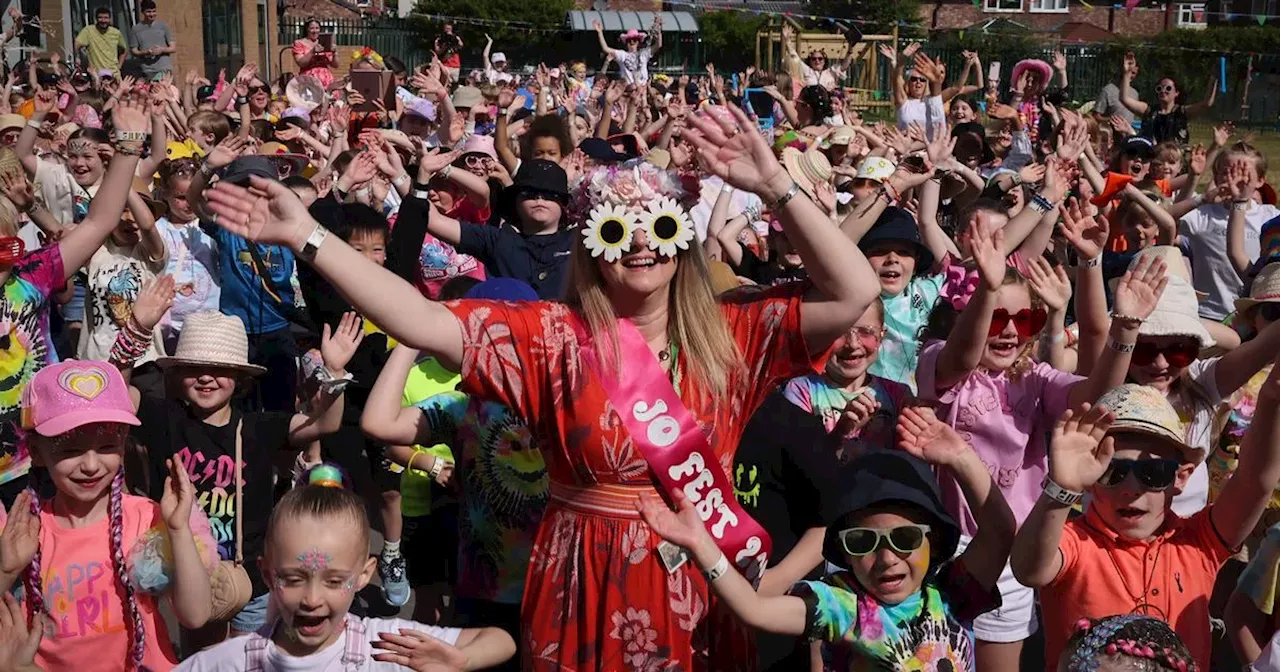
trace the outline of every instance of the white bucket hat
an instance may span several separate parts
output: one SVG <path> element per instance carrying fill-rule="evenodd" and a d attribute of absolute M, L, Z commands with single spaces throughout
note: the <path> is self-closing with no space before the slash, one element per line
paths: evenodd
<path fill-rule="evenodd" d="M 1212 347 L 1216 342 L 1201 322 L 1198 313 L 1199 304 L 1194 289 L 1187 281 L 1176 275 L 1170 275 L 1166 286 L 1150 316 L 1141 324 L 1139 331 L 1140 336 L 1186 336 L 1197 339 L 1202 349 Z"/>
<path fill-rule="evenodd" d="M 192 313 L 185 319 L 174 356 L 158 358 L 157 363 L 161 368 L 187 365 L 229 368 L 239 370 L 254 375 L 265 373 L 267 368 L 248 363 L 248 343 L 245 327 L 238 317 L 210 311 Z"/>
<path fill-rule="evenodd" d="M 862 160 L 857 169 L 856 178 L 862 178 L 881 182 L 894 174 L 896 166 L 893 162 L 883 157 L 874 156 L 870 156 Z"/>
<path fill-rule="evenodd" d="M 1140 250 L 1131 260 L 1128 268 L 1133 269 L 1142 258 L 1160 259 L 1166 262 L 1167 274 L 1171 277 L 1178 277 L 1190 284 L 1192 283 L 1189 269 L 1179 248 L 1171 245 L 1155 245 Z M 1116 277 L 1108 281 L 1110 291 L 1113 295 L 1121 278 Z M 1197 300 L 1203 300 L 1209 295 L 1205 292 L 1195 291 Z"/>

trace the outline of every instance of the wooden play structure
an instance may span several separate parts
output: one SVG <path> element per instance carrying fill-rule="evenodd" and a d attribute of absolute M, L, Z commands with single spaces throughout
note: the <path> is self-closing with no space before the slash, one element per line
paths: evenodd
<path fill-rule="evenodd" d="M 783 42 L 782 25 L 790 25 L 793 31 L 797 55 L 803 58 L 814 50 L 823 50 L 829 63 L 843 61 L 850 47 L 843 34 L 809 30 L 794 18 L 787 16 L 776 16 L 757 34 L 755 67 L 771 72 L 786 68 L 795 80 L 799 78 L 799 64 L 790 62 Z M 888 91 L 879 87 L 883 79 L 882 71 L 890 68 L 879 52 L 879 45 L 887 43 L 898 49 L 898 32 L 896 26 L 892 34 L 864 35 L 858 43 L 852 46 L 854 53 L 844 84 L 847 106 L 862 109 L 892 106 Z"/>

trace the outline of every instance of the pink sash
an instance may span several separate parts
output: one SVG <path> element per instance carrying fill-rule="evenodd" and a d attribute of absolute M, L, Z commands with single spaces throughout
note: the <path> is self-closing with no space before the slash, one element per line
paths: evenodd
<path fill-rule="evenodd" d="M 756 581 L 764 570 L 771 547 L 770 535 L 736 502 L 732 485 L 691 412 L 687 409 L 643 337 L 628 319 L 619 319 L 617 325 L 622 368 L 617 375 L 608 367 L 602 366 L 593 343 L 582 322 L 575 316 L 572 321 L 584 363 L 595 372 L 608 397 L 612 401 L 633 441 L 647 462 L 651 473 L 668 495 L 679 489 L 694 504 L 706 529 L 734 566 L 750 580 Z M 672 572 L 685 558 L 673 562 L 663 552 L 663 561 Z"/>

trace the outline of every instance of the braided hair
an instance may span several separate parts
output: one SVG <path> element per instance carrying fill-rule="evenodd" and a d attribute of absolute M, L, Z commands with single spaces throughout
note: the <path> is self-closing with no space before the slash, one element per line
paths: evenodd
<path fill-rule="evenodd" d="M 1094 672 L 1105 662 L 1125 665 L 1123 669 L 1135 672 L 1198 672 L 1198 665 L 1176 633 L 1163 621 L 1149 616 L 1137 615 L 1110 616 L 1101 620 L 1081 619 L 1076 626 L 1076 632 L 1069 641 L 1063 655 L 1067 660 L 1067 672 Z"/>
<path fill-rule="evenodd" d="M 145 653 L 145 626 L 139 612 L 135 591 L 127 575 L 123 545 L 123 505 L 124 469 L 119 469 L 112 481 L 109 506 L 110 532 L 110 545 L 117 579 L 123 586 L 125 594 L 125 615 L 131 636 L 128 647 L 129 656 L 133 670 L 144 670 L 143 661 Z M 45 607 L 42 586 L 41 563 L 41 548 L 38 546 L 24 578 L 24 590 L 31 623 L 40 623 Z M 40 516 L 41 506 L 37 489 L 33 485 L 27 488 L 33 516 Z"/>

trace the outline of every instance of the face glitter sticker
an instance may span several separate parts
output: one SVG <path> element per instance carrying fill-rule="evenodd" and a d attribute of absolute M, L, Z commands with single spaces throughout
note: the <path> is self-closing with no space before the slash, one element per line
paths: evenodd
<path fill-rule="evenodd" d="M 343 584 L 342 588 L 344 592 L 349 593 L 354 592 L 355 585 L 356 581 L 356 577 L 353 575 L 346 579 L 346 580 Z"/>
<path fill-rule="evenodd" d="M 321 552 L 317 547 L 310 550 L 302 553 L 297 556 L 297 560 L 302 568 L 314 573 L 318 573 L 328 569 L 333 560 L 330 554 Z"/>

